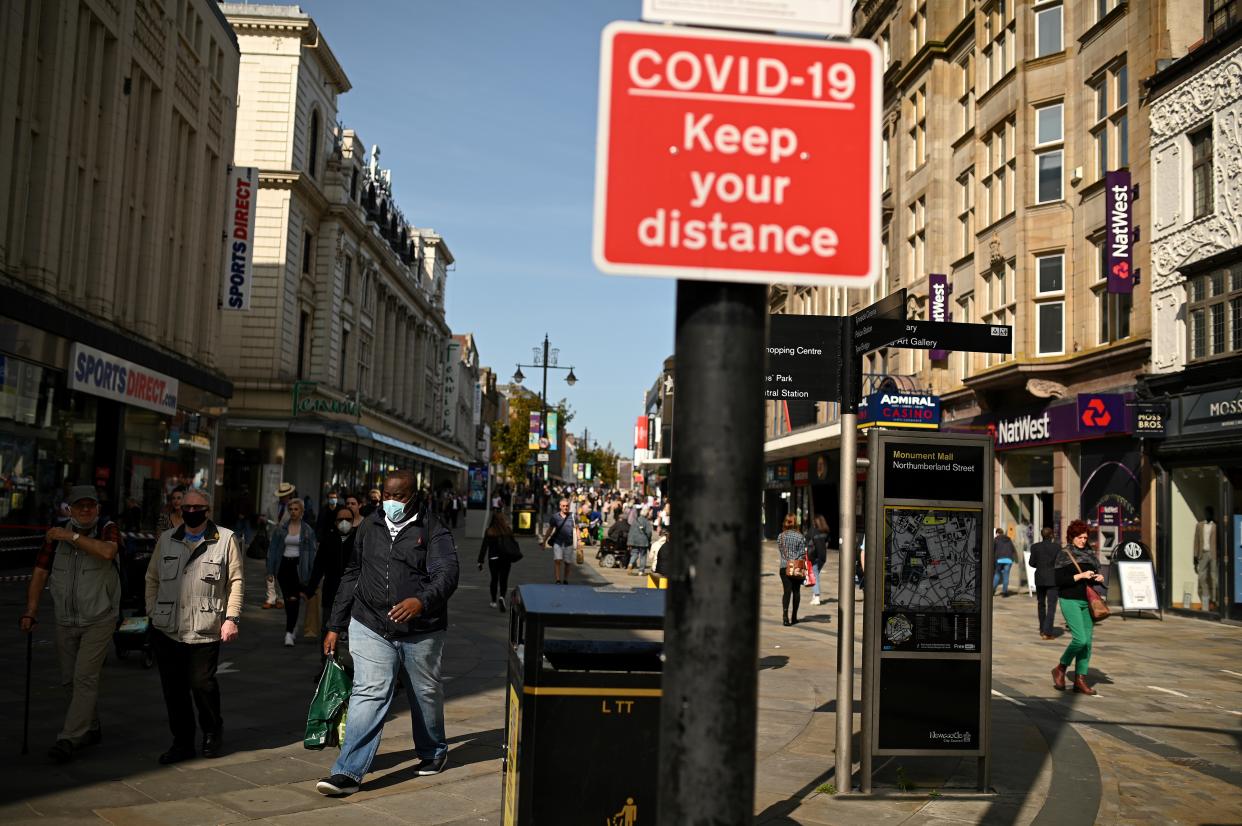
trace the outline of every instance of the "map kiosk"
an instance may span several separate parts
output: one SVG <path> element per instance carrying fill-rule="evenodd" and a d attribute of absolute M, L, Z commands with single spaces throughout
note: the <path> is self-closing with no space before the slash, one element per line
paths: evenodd
<path fill-rule="evenodd" d="M 990 734 L 993 484 L 993 442 L 988 434 L 904 433 L 876 428 L 869 433 L 869 455 L 867 532 L 869 549 L 865 584 L 861 791 L 870 794 L 874 757 L 977 757 L 979 790 L 987 790 L 990 780 Z"/>

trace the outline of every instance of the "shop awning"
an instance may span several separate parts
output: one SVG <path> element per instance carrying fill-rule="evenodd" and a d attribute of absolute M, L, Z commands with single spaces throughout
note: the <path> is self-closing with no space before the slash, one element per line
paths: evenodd
<path fill-rule="evenodd" d="M 414 456 L 438 463 L 453 469 L 467 470 L 467 465 L 459 461 L 435 452 L 378 432 L 371 432 L 371 438 L 377 443 L 401 450 Z"/>

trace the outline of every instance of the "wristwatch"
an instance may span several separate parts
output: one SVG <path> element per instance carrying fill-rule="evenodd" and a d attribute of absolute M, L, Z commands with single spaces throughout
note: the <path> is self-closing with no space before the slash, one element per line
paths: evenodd
<path fill-rule="evenodd" d="M 226 621 L 230 621 L 237 625 L 240 625 L 240 616 L 227 616 L 223 619 Z"/>
<path fill-rule="evenodd" d="M 70 540 L 72 544 L 76 544 L 80 538 L 80 534 L 76 532 L 72 536 Z"/>

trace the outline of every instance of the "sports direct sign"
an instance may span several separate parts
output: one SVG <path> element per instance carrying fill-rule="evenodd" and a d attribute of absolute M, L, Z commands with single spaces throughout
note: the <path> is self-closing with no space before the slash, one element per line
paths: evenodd
<path fill-rule="evenodd" d="M 75 342 L 71 347 L 67 382 L 69 389 L 79 391 L 167 414 L 176 414 L 179 383 L 176 379 L 80 343 Z"/>
<path fill-rule="evenodd" d="M 878 47 L 866 40 L 841 43 L 614 22 L 603 32 L 593 253 L 596 265 L 606 273 L 713 280 L 867 287 L 877 275 L 879 252 L 879 143 L 880 83 Z"/>
<path fill-rule="evenodd" d="M 233 167 L 229 173 L 227 195 L 227 232 L 224 244 L 224 276 L 222 284 L 222 308 L 228 310 L 248 310 L 252 291 L 255 212 L 258 187 L 258 167 Z"/>

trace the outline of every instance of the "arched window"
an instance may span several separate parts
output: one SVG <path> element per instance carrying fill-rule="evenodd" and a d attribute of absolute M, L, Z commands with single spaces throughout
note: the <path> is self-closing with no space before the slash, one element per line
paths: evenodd
<path fill-rule="evenodd" d="M 310 127 L 308 155 L 308 173 L 313 177 L 317 177 L 317 169 L 321 127 L 320 122 L 320 116 L 318 110 L 312 111 Z"/>

